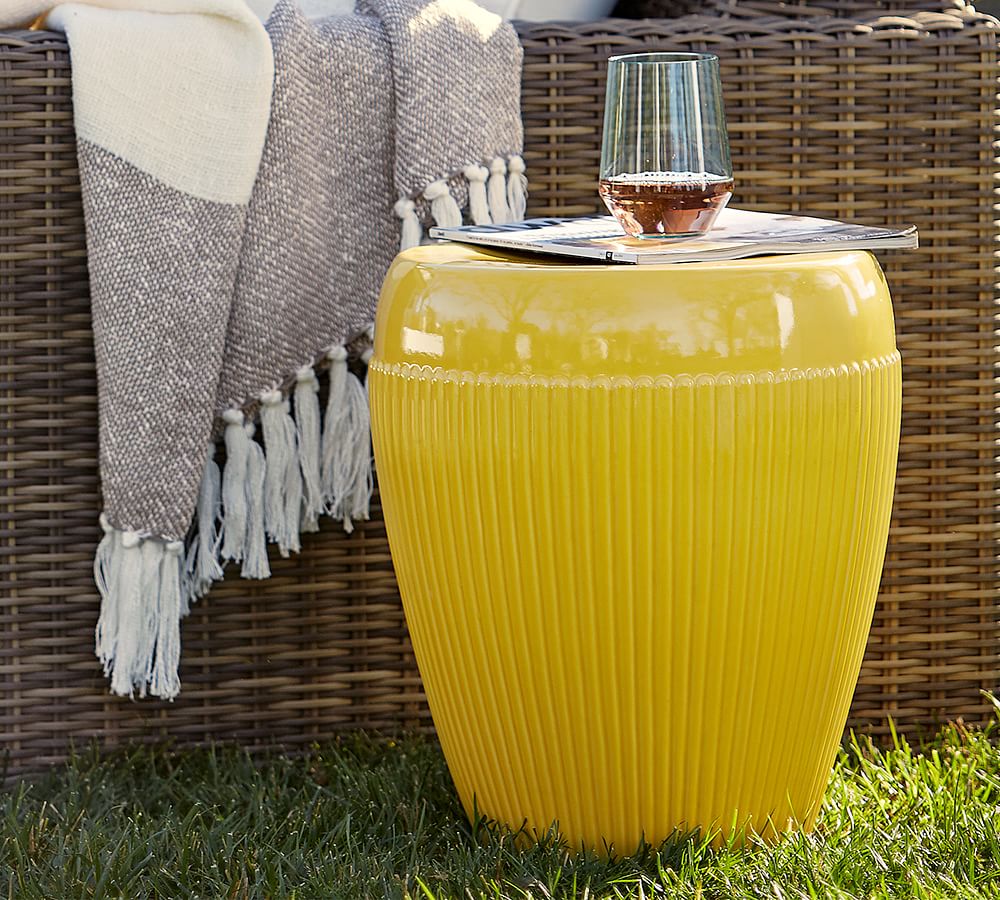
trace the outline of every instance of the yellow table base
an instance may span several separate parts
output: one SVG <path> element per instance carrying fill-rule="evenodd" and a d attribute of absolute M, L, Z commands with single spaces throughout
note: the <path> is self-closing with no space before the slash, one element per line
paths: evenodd
<path fill-rule="evenodd" d="M 404 252 L 392 267 L 380 303 L 369 381 L 375 445 L 386 525 L 412 638 L 436 727 L 465 809 L 541 834 L 555 821 L 568 843 L 631 852 L 643 837 L 654 844 L 678 829 L 754 830 L 771 837 L 791 824 L 812 827 L 858 676 L 885 551 L 899 430 L 900 369 L 887 290 L 874 258 L 860 252 L 667 267 L 611 267 L 518 262 L 447 244 Z"/>

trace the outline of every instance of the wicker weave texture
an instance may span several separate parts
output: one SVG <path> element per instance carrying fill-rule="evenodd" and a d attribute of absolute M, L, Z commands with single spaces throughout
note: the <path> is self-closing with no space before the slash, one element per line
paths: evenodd
<path fill-rule="evenodd" d="M 533 210 L 540 214 L 592 212 L 599 158 L 604 61 L 610 54 L 657 49 L 710 51 L 721 58 L 736 176 L 735 204 L 771 211 L 799 211 L 874 224 L 917 223 L 923 244 L 917 252 L 884 254 L 883 262 L 895 301 L 898 341 L 904 364 L 904 409 L 895 506 L 887 563 L 869 647 L 852 711 L 852 724 L 885 733 L 887 713 L 910 732 L 944 718 L 982 719 L 989 708 L 980 691 L 996 689 L 1000 680 L 1000 647 L 995 386 L 996 371 L 993 182 L 998 167 L 992 143 L 998 58 L 996 21 L 969 11 L 880 18 L 865 25 L 830 18 L 805 22 L 769 17 L 741 21 L 688 17 L 670 21 L 612 21 L 579 26 L 538 25 L 523 33 L 526 52 L 523 114 L 528 136 Z"/>
<path fill-rule="evenodd" d="M 741 203 L 767 209 L 793 208 L 869 221 L 917 222 L 925 242 L 921 252 L 885 261 L 895 297 L 906 381 L 903 437 L 893 533 L 883 592 L 854 711 L 854 723 L 881 730 L 888 712 L 910 730 L 946 717 L 979 718 L 986 710 L 978 692 L 998 682 L 998 646 L 995 462 L 991 180 L 992 81 L 997 73 L 996 34 L 989 20 L 969 15 L 921 16 L 858 28 L 845 23 L 727 22 L 692 17 L 670 23 L 613 21 L 576 26 L 525 25 L 524 117 L 535 213 L 580 213 L 594 210 L 605 58 L 613 52 L 647 47 L 712 49 L 723 61 Z M 182 744 L 227 738 L 251 747 L 302 746 L 348 728 L 430 728 L 378 511 L 350 537 L 328 523 L 320 535 L 306 535 L 300 557 L 272 560 L 273 577 L 262 584 L 232 578 L 217 586 L 184 624 L 183 694 L 175 703 L 133 703 L 110 697 L 91 651 L 98 604 L 90 572 L 98 508 L 96 389 L 66 42 L 52 33 L 0 34 L 0 384 L 0 479 L 0 745 L 12 773 L 36 770 L 95 738 L 106 745 L 169 737 Z"/>
<path fill-rule="evenodd" d="M 631 19 L 646 18 L 671 19 L 687 15 L 699 14 L 738 19 L 759 19 L 765 15 L 789 19 L 841 18 L 865 21 L 879 17 L 899 16 L 908 17 L 918 12 L 948 13 L 966 15 L 973 12 L 973 6 L 965 0 L 622 0 L 616 5 L 613 15 Z"/>

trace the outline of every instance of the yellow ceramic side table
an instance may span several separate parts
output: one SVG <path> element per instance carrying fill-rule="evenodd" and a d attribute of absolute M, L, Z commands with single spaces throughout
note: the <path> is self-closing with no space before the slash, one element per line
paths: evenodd
<path fill-rule="evenodd" d="M 848 712 L 868 633 L 886 546 L 899 431 L 900 375 L 889 293 L 874 257 L 857 252 L 656 267 L 592 266 L 497 256 L 451 244 L 408 250 L 395 261 L 383 288 L 369 380 L 376 456 L 388 533 L 412 639 L 440 740 L 466 810 L 542 833 L 556 820 L 567 842 L 631 852 L 642 837 L 655 843 L 679 828 L 747 828 L 772 836 L 792 823 L 811 828 Z"/>

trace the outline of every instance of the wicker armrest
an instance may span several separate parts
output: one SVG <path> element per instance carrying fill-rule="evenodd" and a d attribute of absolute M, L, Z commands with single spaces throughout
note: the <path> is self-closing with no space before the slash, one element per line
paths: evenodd
<path fill-rule="evenodd" d="M 995 439 L 994 386 L 994 248 L 997 237 L 992 201 L 997 162 L 992 133 L 996 121 L 997 21 L 969 10 L 874 17 L 864 22 L 838 18 L 795 19 L 758 15 L 740 19 L 690 16 L 672 20 L 614 20 L 576 25 L 519 25 L 525 52 L 523 106 L 533 214 L 587 214 L 599 208 L 596 190 L 607 56 L 647 50 L 711 51 L 721 58 L 736 176 L 735 205 L 773 211 L 797 211 L 876 224 L 916 223 L 923 246 L 915 252 L 885 254 L 883 261 L 896 305 L 898 341 L 904 360 L 904 414 L 894 517 L 882 593 L 851 721 L 856 725 L 892 713 L 902 726 L 949 716 L 983 717 L 989 712 L 979 693 L 1000 683 Z"/>
<path fill-rule="evenodd" d="M 887 15 L 910 15 L 919 11 L 931 12 L 974 13 L 973 4 L 964 0 L 620 0 L 615 9 L 614 15 L 632 19 L 647 18 L 662 18 L 671 19 L 686 15 L 697 14 L 745 19 L 754 19 L 762 16 L 789 19 L 845 18 L 864 21 Z"/>

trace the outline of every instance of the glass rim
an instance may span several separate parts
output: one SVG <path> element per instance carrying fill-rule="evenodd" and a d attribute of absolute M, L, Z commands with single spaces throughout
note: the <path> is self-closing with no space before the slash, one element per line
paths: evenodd
<path fill-rule="evenodd" d="M 635 65 L 664 65 L 718 61 L 719 57 L 715 54 L 711 53 L 681 52 L 650 52 L 646 53 L 625 54 L 608 57 L 608 63 L 621 63 Z"/>

